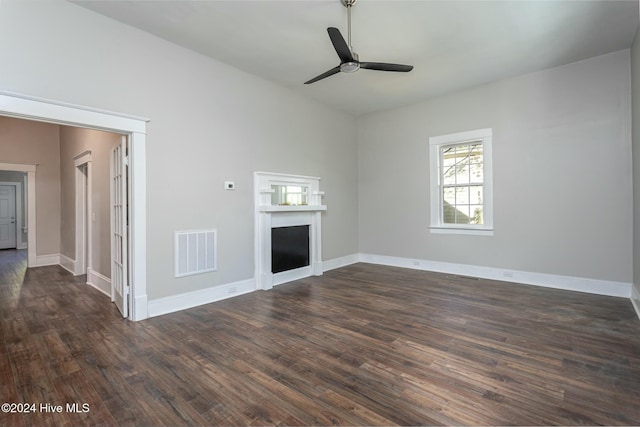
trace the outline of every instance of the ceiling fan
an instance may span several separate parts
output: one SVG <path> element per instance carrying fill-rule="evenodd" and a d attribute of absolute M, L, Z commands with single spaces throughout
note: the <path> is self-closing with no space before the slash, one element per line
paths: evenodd
<path fill-rule="evenodd" d="M 338 29 L 334 27 L 327 28 L 328 35 L 340 60 L 340 64 L 324 73 L 319 75 L 304 83 L 305 84 L 310 84 L 331 76 L 340 72 L 348 73 L 352 73 L 361 69 L 365 69 L 381 71 L 408 72 L 412 70 L 414 66 L 408 65 L 374 62 L 365 62 L 359 61 L 359 56 L 353 49 L 351 45 L 351 9 L 357 0 L 341 0 L 341 3 L 347 8 L 348 20 L 348 45 Z"/>

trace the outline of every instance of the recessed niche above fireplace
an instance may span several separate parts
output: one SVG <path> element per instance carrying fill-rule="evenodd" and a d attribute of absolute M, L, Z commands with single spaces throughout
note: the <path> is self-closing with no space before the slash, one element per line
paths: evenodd
<path fill-rule="evenodd" d="M 323 193 L 319 188 L 320 178 L 316 177 L 260 172 L 254 172 L 255 214 L 255 273 L 257 289 L 270 289 L 276 285 L 312 275 L 321 275 L 323 271 L 321 248 L 321 213 L 328 208 L 322 204 Z M 280 254 L 283 249 L 283 243 L 275 241 L 276 246 L 271 245 L 274 240 L 279 238 L 278 234 L 285 228 L 298 231 L 307 230 L 298 233 L 298 237 L 307 237 L 308 252 L 304 261 L 306 251 L 298 246 L 294 252 L 301 256 L 288 255 L 297 259 L 286 261 L 284 266 L 281 260 L 273 260 L 275 252 Z"/>
<path fill-rule="evenodd" d="M 271 194 L 271 205 L 276 206 L 305 206 L 309 204 L 309 188 L 303 185 L 279 184 L 272 184 L 270 189 L 274 191 Z"/>

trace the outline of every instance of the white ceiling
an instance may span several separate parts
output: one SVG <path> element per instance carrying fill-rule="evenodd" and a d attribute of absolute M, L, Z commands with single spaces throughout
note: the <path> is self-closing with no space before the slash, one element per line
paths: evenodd
<path fill-rule="evenodd" d="M 362 70 L 352 74 L 340 73 L 311 85 L 303 85 L 305 81 L 337 65 L 339 61 L 326 32 L 327 27 L 336 26 L 347 39 L 347 11 L 338 0 L 256 1 L 121 1 L 79 0 L 74 3 L 287 87 L 332 107 L 358 115 L 405 105 L 427 98 L 501 79 L 572 62 L 630 47 L 638 24 L 638 0 L 620 1 L 449 1 L 359 0 L 352 10 L 352 45 L 363 61 L 411 64 L 416 68 L 408 74 Z"/>

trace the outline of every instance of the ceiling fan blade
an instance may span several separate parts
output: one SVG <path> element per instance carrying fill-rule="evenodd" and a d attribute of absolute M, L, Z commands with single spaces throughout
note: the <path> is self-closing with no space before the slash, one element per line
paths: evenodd
<path fill-rule="evenodd" d="M 332 43 L 340 59 L 341 63 L 348 62 L 352 62 L 354 59 L 351 50 L 342 36 L 340 32 L 337 28 L 333 27 L 329 27 L 327 30 Z"/>
<path fill-rule="evenodd" d="M 303 84 L 310 84 L 331 76 L 340 72 L 340 68 L 341 67 L 337 66 L 333 68 L 322 74 L 321 74 L 306 82 Z"/>
<path fill-rule="evenodd" d="M 397 64 L 386 63 L 370 62 L 360 62 L 360 68 L 373 70 L 384 71 L 404 72 L 408 72 L 412 70 L 413 66 L 409 65 Z"/>

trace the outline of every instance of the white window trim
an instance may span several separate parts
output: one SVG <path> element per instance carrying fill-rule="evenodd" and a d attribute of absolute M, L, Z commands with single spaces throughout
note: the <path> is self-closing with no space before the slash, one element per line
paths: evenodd
<path fill-rule="evenodd" d="M 481 129 L 433 137 L 429 137 L 430 195 L 430 210 L 431 214 L 430 227 L 430 232 L 437 234 L 459 234 L 492 236 L 494 228 L 493 224 L 492 145 L 492 128 Z M 476 140 L 483 140 L 483 171 L 484 175 L 483 190 L 483 210 L 484 224 L 480 225 L 454 224 L 444 224 L 442 216 L 442 203 L 440 179 L 439 151 L 441 146 L 462 143 Z"/>

